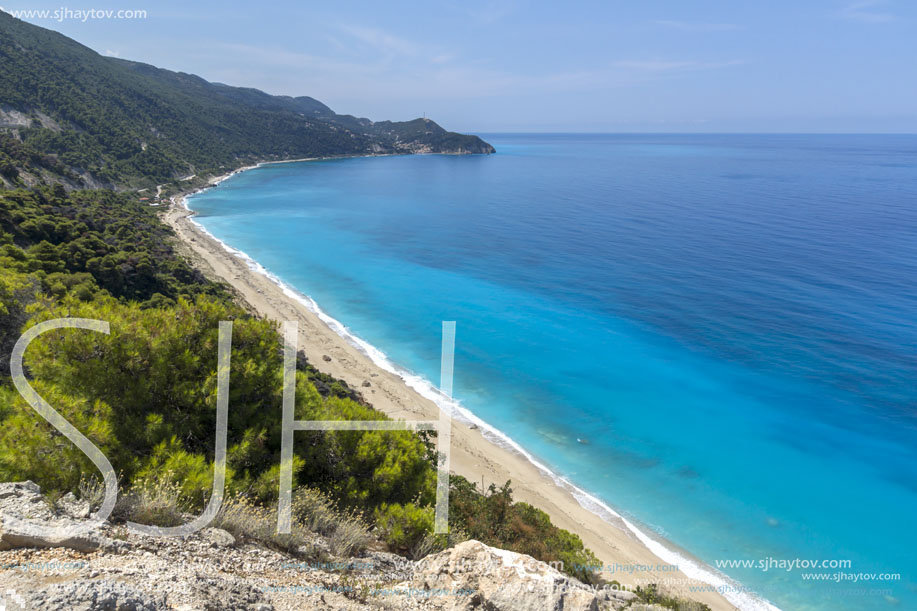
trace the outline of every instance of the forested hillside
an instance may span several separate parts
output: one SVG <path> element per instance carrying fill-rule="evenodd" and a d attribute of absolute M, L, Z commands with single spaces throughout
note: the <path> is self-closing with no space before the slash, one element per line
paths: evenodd
<path fill-rule="evenodd" d="M 43 176 L 64 178 L 70 186 L 113 186 L 146 185 L 192 174 L 225 171 L 253 161 L 302 157 L 417 152 L 488 153 L 494 150 L 479 138 L 452 133 L 425 118 L 403 123 L 378 122 L 338 115 L 313 98 L 272 96 L 259 91 L 211 83 L 193 75 L 168 71 L 144 64 L 106 57 L 56 32 L 31 25 L 0 11 L 0 131 L 7 132 L 0 142 L 0 179 L 11 185 Z M 24 151 L 44 158 L 15 173 L 15 161 Z"/>

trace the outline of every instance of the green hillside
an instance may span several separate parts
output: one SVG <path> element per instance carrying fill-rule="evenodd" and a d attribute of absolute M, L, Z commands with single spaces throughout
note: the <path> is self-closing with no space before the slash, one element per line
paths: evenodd
<path fill-rule="evenodd" d="M 378 122 L 335 114 L 330 108 L 309 97 L 272 96 L 257 90 L 210 83 L 194 75 L 169 71 L 144 64 L 103 56 L 58 33 L 28 24 L 0 11 L 0 135 L 0 179 L 7 184 L 30 184 L 52 176 L 72 186 L 134 186 L 237 167 L 247 162 L 300 157 L 431 152 L 454 153 L 491 153 L 494 148 L 477 137 L 448 132 L 432 121 L 421 119 L 408 122 Z"/>

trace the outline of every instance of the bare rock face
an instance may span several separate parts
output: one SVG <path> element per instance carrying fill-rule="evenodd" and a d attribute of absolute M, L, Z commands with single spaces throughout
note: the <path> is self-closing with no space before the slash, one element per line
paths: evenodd
<path fill-rule="evenodd" d="M 12 515 L 24 519 L 46 520 L 54 518 L 54 514 L 50 507 L 45 500 L 38 485 L 30 481 L 23 482 L 0 482 L 0 515 Z"/>
<path fill-rule="evenodd" d="M 109 542 L 105 538 L 92 531 L 83 532 L 82 523 L 71 514 L 65 513 L 68 508 L 80 514 L 88 513 L 88 507 L 82 507 L 74 498 L 66 498 L 60 513 L 54 511 L 44 498 L 38 485 L 30 481 L 0 483 L 0 550 L 26 547 L 35 548 L 64 547 L 83 552 L 94 552 Z"/>
<path fill-rule="evenodd" d="M 413 598 L 423 598 L 428 609 L 491 609 L 495 611 L 596 611 L 612 606 L 587 586 L 561 573 L 549 565 L 522 554 L 493 548 L 474 540 L 470 540 L 437 554 L 431 555 L 417 563 L 413 579 L 397 586 L 413 593 Z"/>

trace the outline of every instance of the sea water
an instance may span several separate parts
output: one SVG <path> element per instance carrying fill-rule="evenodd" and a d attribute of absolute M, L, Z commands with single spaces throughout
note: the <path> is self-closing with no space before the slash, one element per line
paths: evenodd
<path fill-rule="evenodd" d="M 917 609 L 917 136 L 842 135 L 494 135 L 484 135 L 499 151 L 491 156 L 412 156 L 344 159 L 268 165 L 236 176 L 188 200 L 201 226 L 301 293 L 412 378 L 438 382 L 441 321 L 457 322 L 454 395 L 469 412 L 523 449 L 536 461 L 579 488 L 581 501 L 601 512 L 603 503 L 624 517 L 672 563 L 690 567 L 682 548 L 733 583 L 713 582 L 741 607 L 752 608 L 764 598 L 782 609 Z"/>

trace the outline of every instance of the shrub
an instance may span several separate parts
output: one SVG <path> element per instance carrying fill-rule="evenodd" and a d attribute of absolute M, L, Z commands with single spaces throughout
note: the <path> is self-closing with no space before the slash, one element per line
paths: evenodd
<path fill-rule="evenodd" d="M 492 484 L 485 493 L 476 489 L 475 485 L 461 476 L 452 475 L 450 479 L 450 522 L 452 527 L 462 530 L 470 537 L 489 545 L 526 554 L 546 562 L 562 561 L 562 571 L 587 583 L 599 583 L 600 576 L 589 567 L 602 565 L 594 554 L 584 546 L 582 540 L 575 534 L 553 525 L 548 514 L 526 503 L 513 501 L 510 481 L 499 488 Z"/>
<path fill-rule="evenodd" d="M 0 431 L 0 481 L 19 481 L 29 479 L 37 483 L 48 493 L 63 493 L 77 490 L 84 473 L 94 472 L 95 467 L 85 454 L 34 411 L 14 388 L 0 385 L 0 416 L 4 417 Z M 99 400 L 92 401 L 63 392 L 59 387 L 35 380 L 32 387 L 63 416 L 104 452 L 117 445 L 111 425 L 111 407 Z"/>
<path fill-rule="evenodd" d="M 382 539 L 388 543 L 392 548 L 403 553 L 408 551 L 422 541 L 427 535 L 433 531 L 434 521 L 434 513 L 431 507 L 419 507 L 413 504 L 384 503 L 374 511 L 374 520 Z"/>

